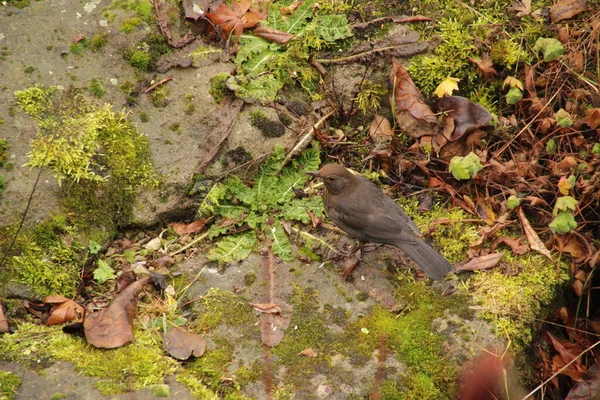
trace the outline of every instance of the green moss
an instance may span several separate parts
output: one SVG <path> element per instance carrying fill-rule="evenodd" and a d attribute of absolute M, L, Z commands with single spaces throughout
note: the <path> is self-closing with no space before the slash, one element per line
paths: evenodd
<path fill-rule="evenodd" d="M 149 54 L 145 51 L 141 49 L 134 50 L 130 50 L 124 53 L 124 58 L 128 61 L 132 67 L 145 71 L 147 70 L 150 64 L 151 58 Z"/>
<path fill-rule="evenodd" d="M 254 318 L 248 304 L 248 300 L 238 295 L 215 288 L 211 288 L 205 297 L 196 305 L 198 317 L 192 324 L 193 331 L 206 331 L 211 330 L 217 327 L 222 323 L 231 326 L 238 326 L 250 323 Z"/>
<path fill-rule="evenodd" d="M 100 78 L 92 78 L 88 87 L 89 92 L 95 97 L 97 98 L 101 98 L 105 95 L 105 90 L 102 84 L 102 82 Z"/>
<path fill-rule="evenodd" d="M 72 54 L 76 54 L 77 55 L 82 54 L 84 50 L 88 47 L 89 43 L 88 39 L 85 38 L 75 43 L 71 43 L 69 46 L 69 50 Z"/>
<path fill-rule="evenodd" d="M 111 6 L 106 9 L 119 9 L 130 10 L 135 12 L 137 16 L 141 18 L 147 22 L 152 22 L 154 19 L 154 9 L 153 5 L 150 0 L 117 0 L 112 2 Z"/>
<path fill-rule="evenodd" d="M 105 46 L 108 42 L 108 34 L 106 33 L 100 33 L 102 34 L 97 34 L 90 39 L 90 44 L 89 46 L 92 51 L 96 52 L 98 51 Z"/>
<path fill-rule="evenodd" d="M 121 31 L 128 34 L 134 32 L 136 28 L 140 25 L 142 21 L 141 22 L 140 18 L 135 18 L 135 17 L 123 21 L 121 25 L 120 30 Z"/>
<path fill-rule="evenodd" d="M 192 395 L 195 399 L 202 400 L 219 400 L 219 396 L 205 386 L 200 379 L 196 377 L 194 373 L 187 373 L 183 372 L 177 375 L 177 381 L 181 383 L 187 387 L 190 391 Z"/>
<path fill-rule="evenodd" d="M 103 394 L 109 396 L 163 383 L 165 377 L 175 372 L 179 367 L 177 362 L 163 355 L 162 349 L 147 332 L 136 331 L 134 340 L 126 346 L 111 350 L 97 349 L 90 345 L 82 338 L 65 334 L 59 329 L 33 325 L 28 323 L 22 323 L 15 335 L 5 336 L 0 352 L 1 358 L 20 362 L 44 360 L 62 360 L 72 362 L 78 372 L 84 375 L 101 378 L 95 385 Z"/>
<path fill-rule="evenodd" d="M 230 75 L 227 73 L 219 73 L 210 78 L 210 86 L 209 93 L 213 98 L 218 105 L 222 100 L 232 92 L 226 87 L 226 82 Z"/>
<path fill-rule="evenodd" d="M 21 9 L 26 7 L 30 5 L 30 0 L 7 0 L 7 4 L 15 7 Z"/>
<path fill-rule="evenodd" d="M 50 398 L 50 400 L 59 400 L 67 398 L 67 395 L 59 393 L 54 393 Z"/>
<path fill-rule="evenodd" d="M 278 120 L 272 120 L 266 117 L 262 111 L 258 110 L 251 111 L 250 117 L 251 125 L 259 129 L 264 136 L 271 138 L 276 137 L 280 137 L 285 134 L 285 126 Z"/>
<path fill-rule="evenodd" d="M 562 264 L 558 267 L 543 256 L 530 254 L 523 256 L 515 256 L 509 252 L 504 255 L 502 263 L 509 265 L 512 272 L 510 275 L 498 270 L 475 273 L 471 280 L 473 287 L 473 298 L 484 307 L 483 314 L 495 325 L 498 336 L 503 337 L 509 337 L 517 349 L 528 345 L 532 338 L 532 331 L 537 325 L 536 319 L 543 310 L 547 306 L 555 299 L 557 289 L 569 279 L 568 269 L 566 265 Z"/>
<path fill-rule="evenodd" d="M 154 71 L 156 61 L 162 56 L 172 52 L 165 37 L 157 34 L 154 34 L 147 37 L 132 47 L 126 50 L 123 54 L 124 59 L 128 61 L 134 67 L 144 71 Z"/>
<path fill-rule="evenodd" d="M 150 95 L 150 99 L 152 103 L 155 107 L 166 107 L 169 102 L 168 98 L 169 90 L 167 86 L 163 85 L 153 90 Z"/>
<path fill-rule="evenodd" d="M 492 45 L 490 54 L 493 62 L 510 68 L 514 66 L 518 63 L 524 63 L 528 62 L 529 58 L 527 53 L 520 44 L 515 42 L 509 38 L 505 39 L 502 39 L 496 42 Z"/>
<path fill-rule="evenodd" d="M 149 121 L 150 119 L 147 113 L 142 111 L 139 114 L 140 121 L 145 123 Z"/>
<path fill-rule="evenodd" d="M 250 286 L 251 286 L 256 282 L 257 278 L 257 276 L 255 272 L 253 271 L 249 271 L 244 277 L 244 284 L 249 287 Z"/>
<path fill-rule="evenodd" d="M 35 71 L 35 67 L 31 66 L 29 66 L 24 69 L 24 71 L 25 73 L 30 74 L 34 72 Z"/>
<path fill-rule="evenodd" d="M 169 397 L 171 392 L 170 388 L 168 385 L 162 384 L 163 385 L 158 385 L 152 386 L 151 390 L 154 397 Z"/>
<path fill-rule="evenodd" d="M 15 393 L 17 389 L 21 386 L 22 382 L 21 378 L 17 375 L 11 372 L 7 371 L 0 371 L 0 399 L 7 400 L 11 400 L 15 399 Z"/>

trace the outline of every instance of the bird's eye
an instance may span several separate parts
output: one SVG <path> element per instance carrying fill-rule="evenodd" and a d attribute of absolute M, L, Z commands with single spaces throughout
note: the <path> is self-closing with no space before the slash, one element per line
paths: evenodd
<path fill-rule="evenodd" d="M 327 181 L 332 182 L 336 179 L 332 176 L 330 176 L 326 178 Z"/>

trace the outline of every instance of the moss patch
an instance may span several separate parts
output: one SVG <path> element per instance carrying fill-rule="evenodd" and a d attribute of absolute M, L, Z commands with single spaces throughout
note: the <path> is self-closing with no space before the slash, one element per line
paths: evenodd
<path fill-rule="evenodd" d="M 231 326 L 238 326 L 253 323 L 255 319 L 248 304 L 249 300 L 235 294 L 215 288 L 211 288 L 207 294 L 196 306 L 194 311 L 198 314 L 198 318 L 192 323 L 192 330 L 201 332 L 211 330 L 217 327 L 222 323 Z"/>
<path fill-rule="evenodd" d="M 22 382 L 21 378 L 15 374 L 11 372 L 7 371 L 0 371 L 0 399 L 5 400 L 13 400 L 15 397 L 15 391 L 21 386 Z"/>

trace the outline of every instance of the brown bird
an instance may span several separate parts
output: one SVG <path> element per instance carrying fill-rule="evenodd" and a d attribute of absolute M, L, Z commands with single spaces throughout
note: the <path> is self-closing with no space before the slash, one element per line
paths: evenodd
<path fill-rule="evenodd" d="M 351 236 L 365 242 L 373 242 L 391 245 L 400 249 L 405 253 L 430 277 L 435 280 L 440 280 L 453 268 L 446 259 L 421 239 L 422 234 L 418 228 L 400 207 L 377 186 L 362 176 L 354 175 L 341 165 L 335 164 L 327 164 L 317 171 L 308 174 L 322 179 L 327 190 L 323 195 L 323 200 L 328 216 L 338 227 Z"/>

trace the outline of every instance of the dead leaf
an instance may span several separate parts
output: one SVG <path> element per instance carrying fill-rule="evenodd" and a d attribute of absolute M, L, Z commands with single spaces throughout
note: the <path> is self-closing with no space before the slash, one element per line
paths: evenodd
<path fill-rule="evenodd" d="M 78 322 L 82 321 L 85 314 L 84 308 L 73 300 L 59 295 L 55 295 L 53 296 L 49 296 L 44 299 L 44 302 L 48 304 L 54 304 L 50 312 L 49 317 L 45 323 L 47 325 L 61 324 L 65 322 L 74 321 Z"/>
<path fill-rule="evenodd" d="M 163 337 L 163 349 L 173 357 L 179 360 L 186 360 L 191 356 L 200 357 L 204 354 L 206 347 L 206 341 L 202 336 L 188 331 L 180 327 L 174 327 Z"/>
<path fill-rule="evenodd" d="M 171 226 L 176 234 L 180 236 L 185 234 L 194 233 L 199 231 L 203 229 L 207 223 L 212 219 L 210 218 L 200 220 L 196 220 L 188 224 L 178 223 L 172 223 Z"/>
<path fill-rule="evenodd" d="M 598 395 L 600 392 L 600 369 L 597 364 L 595 364 L 588 369 L 584 375 L 570 390 L 565 400 L 579 400 L 598 399 Z"/>
<path fill-rule="evenodd" d="M 477 203 L 475 209 L 478 215 L 487 223 L 491 225 L 496 221 L 496 214 L 493 209 L 490 203 L 483 197 L 478 195 L 477 198 Z"/>
<path fill-rule="evenodd" d="M 259 26 L 253 31 L 253 35 L 263 38 L 267 40 L 281 44 L 285 44 L 295 36 L 286 32 L 280 31 L 274 28 L 263 26 Z"/>
<path fill-rule="evenodd" d="M 299 353 L 299 355 L 302 355 L 313 358 L 316 358 L 318 354 L 311 348 L 306 348 Z"/>
<path fill-rule="evenodd" d="M 132 322 L 135 312 L 135 308 L 137 301 L 137 296 L 142 290 L 145 284 L 149 282 L 150 276 L 145 276 L 128 286 L 125 290 L 118 295 L 109 307 L 101 311 L 92 313 L 87 315 L 84 321 L 84 330 L 86 338 L 91 345 L 101 348 L 114 348 L 122 346 L 133 339 L 133 327 Z"/>
<path fill-rule="evenodd" d="M 588 111 L 588 112 L 586 120 L 587 124 L 593 129 L 597 129 L 600 128 L 600 108 L 593 108 Z"/>
<path fill-rule="evenodd" d="M 550 252 L 546 247 L 537 234 L 533 229 L 525 215 L 521 207 L 518 207 L 518 213 L 519 219 L 528 241 L 531 249 L 545 256 L 549 259 L 554 262 Z"/>
<path fill-rule="evenodd" d="M 168 254 L 157 259 L 151 260 L 149 264 L 149 266 L 155 269 L 156 270 L 162 269 L 163 270 L 170 268 L 174 263 L 174 259 L 170 256 Z"/>
<path fill-rule="evenodd" d="M 530 249 L 528 245 L 524 243 L 522 238 L 512 238 L 504 236 L 499 236 L 494 242 L 491 247 L 491 251 L 496 251 L 495 250 L 499 244 L 503 243 L 508 246 L 513 254 L 522 255 L 527 253 Z"/>
<path fill-rule="evenodd" d="M 154 5 L 156 16 L 156 20 L 162 33 L 166 38 L 170 46 L 177 48 L 183 47 L 195 39 L 194 35 L 188 33 L 184 37 L 180 38 L 174 38 L 172 31 L 171 23 L 168 11 L 163 11 L 164 3 L 160 0 L 154 0 Z M 167 2 L 167 8 L 169 5 Z"/>
<path fill-rule="evenodd" d="M 244 29 L 253 27 L 259 23 L 262 17 L 259 13 L 250 10 L 251 0 L 241 0 L 239 1 L 233 0 L 230 6 L 221 3 L 217 8 L 215 12 L 208 13 L 207 16 L 210 20 L 221 28 L 228 37 L 233 31 L 236 36 L 236 44 L 242 34 Z"/>
<path fill-rule="evenodd" d="M 394 136 L 394 132 L 391 124 L 388 119 L 379 115 L 374 115 L 373 121 L 371 121 L 369 133 L 371 140 L 375 141 L 378 137 L 382 137 L 390 138 Z"/>
<path fill-rule="evenodd" d="M 392 57 L 392 69 L 390 75 L 390 81 L 393 88 L 393 97 L 396 123 L 410 136 L 417 139 L 423 136 L 432 136 L 437 132 L 438 126 L 437 118 L 430 108 L 425 102 L 420 92 L 401 63 Z"/>
<path fill-rule="evenodd" d="M 511 8 L 518 13 L 515 15 L 520 18 L 529 14 L 531 11 L 530 12 L 531 6 L 531 0 L 523 0 L 522 2 L 516 1 L 512 1 L 511 4 Z"/>
<path fill-rule="evenodd" d="M 276 304 L 272 303 L 249 303 L 249 305 L 259 312 L 264 313 L 278 314 L 281 313 L 281 310 Z"/>
<path fill-rule="evenodd" d="M 3 306 L 1 300 L 0 303 L 0 333 L 6 333 L 10 332 L 10 330 L 7 319 L 5 315 Z"/>
<path fill-rule="evenodd" d="M 470 61 L 477 65 L 478 68 L 477 73 L 481 76 L 486 80 L 491 80 L 495 78 L 498 72 L 494 69 L 492 60 L 489 53 L 483 51 L 481 60 L 473 58 L 469 58 L 469 62 Z"/>
<path fill-rule="evenodd" d="M 562 0 L 552 6 L 550 10 L 550 18 L 553 23 L 563 20 L 568 19 L 580 13 L 588 10 L 588 8 L 585 0 Z"/>
<path fill-rule="evenodd" d="M 584 293 L 584 283 L 579 280 L 575 280 L 572 284 L 572 288 L 575 293 L 578 297 L 581 297 Z"/>
<path fill-rule="evenodd" d="M 186 18 L 196 20 L 207 15 L 205 14 L 217 7 L 223 0 L 183 0 L 182 4 Z"/>
<path fill-rule="evenodd" d="M 496 266 L 502 257 L 505 253 L 504 251 L 500 253 L 494 253 L 479 257 L 475 257 L 465 264 L 455 269 L 455 272 L 468 271 L 483 270 L 492 268 Z"/>
<path fill-rule="evenodd" d="M 570 254 L 576 262 L 583 262 L 591 257 L 591 248 L 588 243 L 586 243 L 582 237 L 573 233 L 570 233 L 564 237 L 556 236 L 557 249 L 561 252 Z"/>
<path fill-rule="evenodd" d="M 283 338 L 284 330 L 289 327 L 290 317 L 286 315 L 277 314 L 261 313 L 261 342 L 267 346 L 273 347 L 279 344 Z"/>
<path fill-rule="evenodd" d="M 438 98 L 442 98 L 446 96 L 451 96 L 453 92 L 459 90 L 458 83 L 461 80 L 457 78 L 448 77 L 443 81 L 441 82 L 435 90 L 434 93 Z"/>
<path fill-rule="evenodd" d="M 344 266 L 342 277 L 343 280 L 346 280 L 359 263 L 361 254 L 361 250 L 357 250 L 350 255 L 344 258 L 343 263 L 343 268 Z"/>
<path fill-rule="evenodd" d="M 459 139 L 467 132 L 485 125 L 493 118 L 486 108 L 475 103 L 463 97 L 457 96 L 449 96 L 441 99 L 436 103 L 439 110 L 445 113 L 445 118 L 452 118 L 455 122 L 455 128 L 449 140 L 453 141 Z"/>

